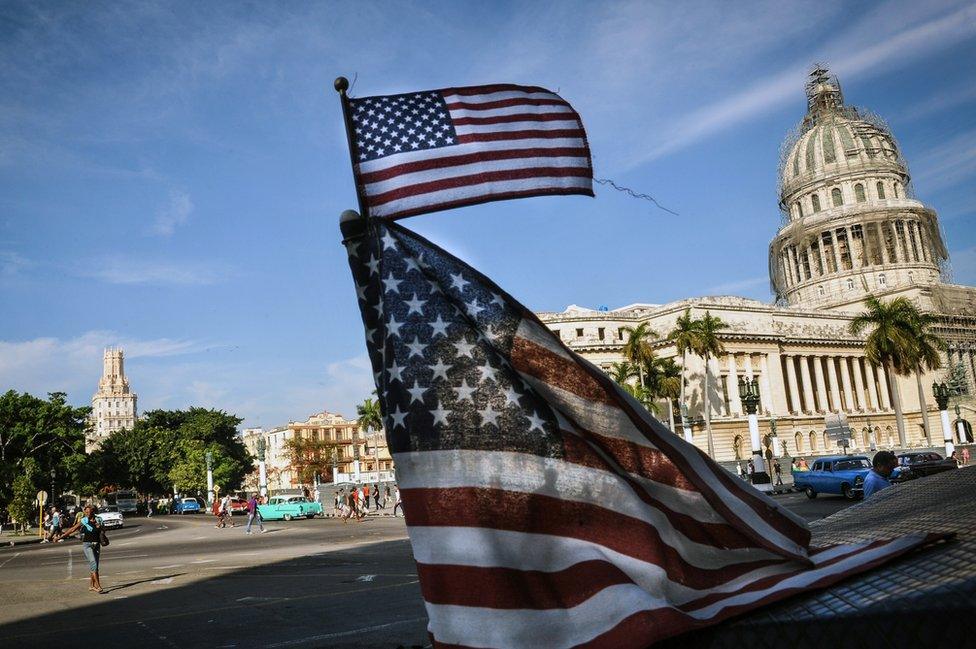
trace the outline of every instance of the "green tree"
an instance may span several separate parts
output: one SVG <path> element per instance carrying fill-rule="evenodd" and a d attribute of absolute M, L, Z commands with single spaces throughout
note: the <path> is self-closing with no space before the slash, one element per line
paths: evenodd
<path fill-rule="evenodd" d="M 378 431 L 382 429 L 382 414 L 379 406 L 379 402 L 370 397 L 365 399 L 362 404 L 357 406 L 357 413 L 360 428 L 366 432 L 373 431 Z"/>
<path fill-rule="evenodd" d="M 871 295 L 864 300 L 866 310 L 855 316 L 849 325 L 850 332 L 855 335 L 860 335 L 865 329 L 870 329 L 865 342 L 865 355 L 868 361 L 885 368 L 889 390 L 892 396 L 900 447 L 904 448 L 907 444 L 904 419 L 900 396 L 895 375 L 912 373 L 913 369 L 913 358 L 915 342 L 915 336 L 913 332 L 913 313 L 917 313 L 913 305 L 904 297 L 896 298 L 886 303 Z"/>
<path fill-rule="evenodd" d="M 714 459 L 714 445 L 711 424 L 711 401 L 709 397 L 709 380 L 710 376 L 709 363 L 710 358 L 726 352 L 719 338 L 719 333 L 721 329 L 727 328 L 728 325 L 719 318 L 713 316 L 706 310 L 704 316 L 696 322 L 697 338 L 696 354 L 703 357 L 705 365 L 703 401 L 706 425 L 708 454 Z"/>
<path fill-rule="evenodd" d="M 942 366 L 942 354 L 948 347 L 946 341 L 932 331 L 932 327 L 939 321 L 934 315 L 920 313 L 912 303 L 908 312 L 912 338 L 912 348 L 907 361 L 915 375 L 920 406 L 926 438 L 929 445 L 933 443 L 928 414 L 925 392 L 922 385 L 922 374 L 926 371 L 938 371 Z"/>
<path fill-rule="evenodd" d="M 625 387 L 629 384 L 629 380 L 637 375 L 636 371 L 633 365 L 627 361 L 612 363 L 608 373 L 611 379 L 620 385 Z"/>
<path fill-rule="evenodd" d="M 8 505 L 8 510 L 11 517 L 24 529 L 31 524 L 37 513 L 35 502 L 37 489 L 30 476 L 25 473 L 14 478 L 12 486 L 12 497 Z"/>
<path fill-rule="evenodd" d="M 687 408 L 685 396 L 687 357 L 689 352 L 697 355 L 697 350 L 700 346 L 697 320 L 692 317 L 690 307 L 684 313 L 676 319 L 675 326 L 667 335 L 667 340 L 675 344 L 676 352 L 681 355 L 682 359 L 681 367 L 680 404 Z"/>
<path fill-rule="evenodd" d="M 655 357 L 648 370 L 650 389 L 655 398 L 664 399 L 667 403 L 670 428 L 675 433 L 674 414 L 674 402 L 680 395 L 682 383 L 681 369 L 672 358 L 665 358 Z"/>
<path fill-rule="evenodd" d="M 623 331 L 628 335 L 622 350 L 622 354 L 627 361 L 633 365 L 636 370 L 640 387 L 644 386 L 644 378 L 647 366 L 653 361 L 655 355 L 650 341 L 659 337 L 650 327 L 649 323 L 643 322 L 634 327 L 624 327 Z"/>
<path fill-rule="evenodd" d="M 332 456 L 334 445 L 328 442 L 304 437 L 297 437 L 285 441 L 286 456 L 291 469 L 301 483 L 310 484 L 315 482 L 315 476 L 327 476 L 326 482 L 331 481 Z"/>

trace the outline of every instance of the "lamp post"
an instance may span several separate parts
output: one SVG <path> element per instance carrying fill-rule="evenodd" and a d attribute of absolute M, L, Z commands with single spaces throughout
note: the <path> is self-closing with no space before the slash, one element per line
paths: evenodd
<path fill-rule="evenodd" d="M 693 443 L 693 439 L 692 430 L 688 414 L 688 408 L 686 403 L 680 404 L 681 419 L 685 441 L 689 443 Z"/>
<path fill-rule="evenodd" d="M 956 419 L 955 421 L 957 429 L 957 436 L 960 444 L 966 443 L 968 440 L 964 421 L 961 416 L 961 410 L 959 405 L 957 404 L 954 409 L 956 415 Z"/>
<path fill-rule="evenodd" d="M 259 492 L 262 497 L 267 497 L 267 484 L 266 459 L 266 441 L 262 435 L 257 441 L 256 449 L 257 453 L 259 473 Z"/>
<path fill-rule="evenodd" d="M 758 381 L 754 378 L 750 381 L 743 378 L 739 379 L 739 392 L 742 405 L 748 416 L 748 421 L 753 458 L 752 457 L 754 471 L 751 476 L 751 482 L 757 488 L 763 491 L 768 491 L 772 489 L 771 479 L 766 464 L 762 449 L 757 413 L 760 400 L 760 395 Z"/>
<path fill-rule="evenodd" d="M 937 382 L 933 384 L 933 391 L 940 413 L 946 456 L 950 457 L 954 451 L 952 429 L 949 418 L 948 407 L 948 403 L 950 396 L 950 389 L 946 383 L 939 383 Z"/>
<path fill-rule="evenodd" d="M 207 475 L 208 505 L 212 505 L 213 483 L 212 461 L 213 457 L 211 452 L 207 451 L 205 455 L 207 470 Z"/>
<path fill-rule="evenodd" d="M 51 501 L 57 505 L 57 501 L 55 497 L 55 484 L 56 472 L 53 467 L 50 472 L 51 484 L 51 492 L 50 490 L 51 497 Z"/>

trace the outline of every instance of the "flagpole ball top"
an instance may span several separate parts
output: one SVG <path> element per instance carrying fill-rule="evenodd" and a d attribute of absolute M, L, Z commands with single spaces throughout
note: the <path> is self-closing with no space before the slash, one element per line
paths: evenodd
<path fill-rule="evenodd" d="M 362 218 L 359 213 L 354 210 L 346 210 L 341 213 L 339 221 L 340 221 L 340 224 L 358 220 Z"/>
<path fill-rule="evenodd" d="M 348 90 L 349 86 L 349 82 L 347 78 L 340 76 L 335 79 L 334 83 L 334 87 L 336 91 L 340 93 L 344 93 Z"/>

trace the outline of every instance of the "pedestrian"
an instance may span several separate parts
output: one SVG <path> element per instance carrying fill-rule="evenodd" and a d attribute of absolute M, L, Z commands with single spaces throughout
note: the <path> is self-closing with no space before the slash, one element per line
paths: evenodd
<path fill-rule="evenodd" d="M 784 484 L 782 478 L 782 468 L 779 459 L 773 459 L 773 465 L 774 471 L 776 478 L 776 485 L 779 486 Z"/>
<path fill-rule="evenodd" d="M 970 452 L 968 447 L 964 447 L 961 452 L 962 457 L 962 461 L 964 465 L 968 465 L 970 457 Z"/>
<path fill-rule="evenodd" d="M 248 517 L 245 532 L 246 535 L 251 535 L 252 522 L 257 519 L 261 533 L 265 533 L 265 529 L 263 525 L 263 520 L 258 507 L 257 495 L 252 493 L 247 502 Z"/>
<path fill-rule="evenodd" d="M 375 508 L 378 511 L 381 507 L 380 500 L 381 494 L 378 482 L 374 486 L 373 493 Z"/>
<path fill-rule="evenodd" d="M 313 492 L 313 502 L 318 503 L 320 502 L 321 493 L 317 483 L 316 485 Z"/>
<path fill-rule="evenodd" d="M 755 465 L 753 460 L 749 460 L 747 467 L 747 472 L 750 479 L 750 482 L 752 477 L 755 472 Z"/>
<path fill-rule="evenodd" d="M 384 504 L 384 508 L 390 502 L 391 498 L 391 491 L 390 486 L 388 483 L 385 487 Z"/>
<path fill-rule="evenodd" d="M 310 499 L 310 493 L 308 487 L 303 485 L 302 488 L 302 494 L 305 499 L 308 500 Z"/>
<path fill-rule="evenodd" d="M 865 477 L 863 485 L 863 497 L 866 499 L 876 492 L 891 486 L 889 479 L 893 470 L 898 466 L 898 460 L 892 451 L 879 451 L 872 459 L 873 468 Z"/>
<path fill-rule="evenodd" d="M 790 470 L 791 474 L 795 473 L 797 470 L 797 463 L 795 458 L 791 458 L 790 465 Z"/>
<path fill-rule="evenodd" d="M 231 499 L 229 492 L 220 501 L 218 512 L 218 523 L 215 527 L 225 528 L 229 519 L 231 522 L 231 527 L 236 527 L 236 526 L 231 517 L 231 509 L 230 511 Z"/>
<path fill-rule="evenodd" d="M 100 583 L 99 566 L 101 545 L 108 545 L 108 540 L 101 522 L 96 515 L 97 509 L 90 504 L 85 506 L 80 519 L 60 536 L 69 536 L 76 531 L 80 531 L 83 548 L 83 554 L 89 563 L 90 575 L 90 581 L 89 590 L 100 594 L 105 592 Z"/>
<path fill-rule="evenodd" d="M 154 501 L 151 497 L 147 499 L 147 518 L 151 518 L 153 515 L 154 505 Z"/>
<path fill-rule="evenodd" d="M 348 495 L 347 500 L 347 510 L 342 521 L 346 524 L 351 516 L 355 515 L 357 522 L 361 522 L 361 517 L 358 511 L 358 490 L 353 487 Z"/>
<path fill-rule="evenodd" d="M 369 508 L 370 494 L 370 488 L 368 482 L 362 486 L 362 496 L 361 503 L 363 506 L 364 511 L 368 512 Z"/>
<path fill-rule="evenodd" d="M 400 508 L 402 509 L 402 504 L 400 491 L 398 485 L 394 485 L 394 507 L 393 514 L 395 518 L 397 515 L 397 509 Z"/>

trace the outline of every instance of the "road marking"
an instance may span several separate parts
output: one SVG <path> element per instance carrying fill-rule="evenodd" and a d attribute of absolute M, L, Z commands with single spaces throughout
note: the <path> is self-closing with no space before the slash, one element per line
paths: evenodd
<path fill-rule="evenodd" d="M 361 575 L 357 577 L 356 581 L 361 582 L 372 582 L 376 576 L 377 575 L 368 574 L 366 575 Z"/>
<path fill-rule="evenodd" d="M 8 559 L 2 563 L 0 563 L 0 568 L 4 567 L 6 564 L 20 556 L 21 552 L 18 552 Z"/>
<path fill-rule="evenodd" d="M 195 539 L 193 540 L 200 540 L 210 538 L 207 536 L 198 536 L 193 538 Z"/>
<path fill-rule="evenodd" d="M 191 562 L 191 563 L 195 564 L 199 564 L 216 562 L 218 560 L 214 559 L 201 559 L 203 560 L 199 560 Z"/>
<path fill-rule="evenodd" d="M 117 556 L 110 553 L 104 553 L 103 556 L 113 559 L 124 559 L 141 558 L 151 556 L 147 554 L 129 555 Z"/>
<path fill-rule="evenodd" d="M 268 597 L 249 596 L 236 599 L 237 602 L 266 602 L 284 600 L 290 598 L 280 597 Z"/>
<path fill-rule="evenodd" d="M 171 564 L 173 565 L 161 566 L 154 567 L 152 568 L 158 570 L 161 569 L 168 569 L 180 567 L 184 564 Z"/>
<path fill-rule="evenodd" d="M 68 552 L 68 559 L 67 570 L 68 574 L 67 579 L 70 580 L 73 575 L 73 549 L 69 547 Z"/>
<path fill-rule="evenodd" d="M 303 644 L 338 638 L 362 633 L 366 633 L 382 629 L 405 624 L 410 624 L 425 621 L 426 617 L 414 618 L 347 631 L 313 636 L 266 645 L 268 647 L 283 647 Z"/>
<path fill-rule="evenodd" d="M 119 547 L 130 545 L 135 543 L 135 541 L 131 541 L 127 542 L 118 544 Z"/>
<path fill-rule="evenodd" d="M 164 578 L 151 581 L 150 583 L 156 585 L 168 584 L 172 583 L 173 579 L 172 577 L 166 577 L 168 578 Z"/>

